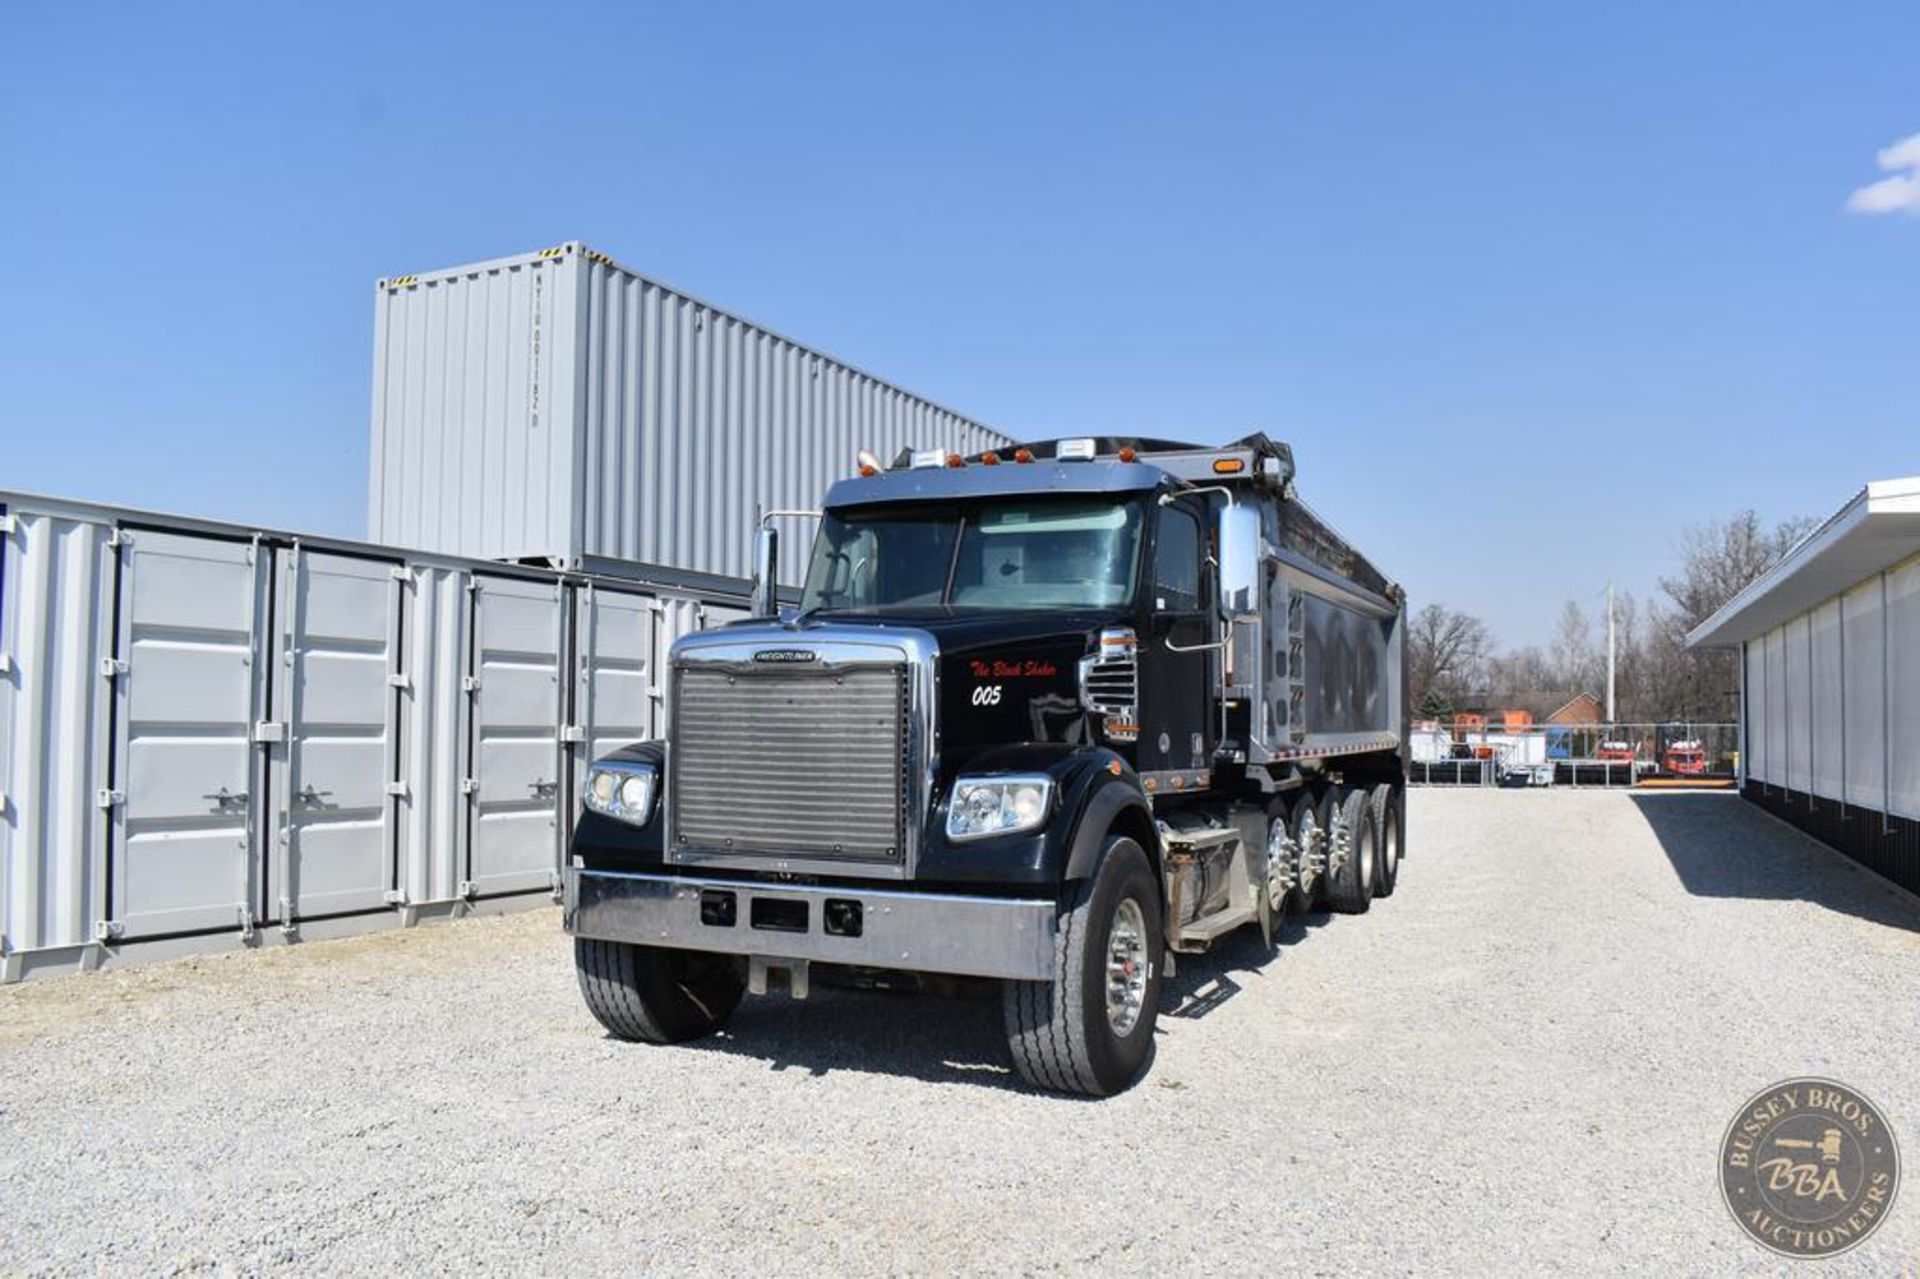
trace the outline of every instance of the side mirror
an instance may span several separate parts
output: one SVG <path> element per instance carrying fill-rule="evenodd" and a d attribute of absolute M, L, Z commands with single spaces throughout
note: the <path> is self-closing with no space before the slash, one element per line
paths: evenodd
<path fill-rule="evenodd" d="M 753 547 L 754 574 L 749 612 L 756 617 L 772 617 L 778 614 L 778 546 L 779 536 L 777 530 L 769 524 L 764 524 L 756 531 Z"/>
<path fill-rule="evenodd" d="M 1218 517 L 1217 537 L 1221 610 L 1226 617 L 1237 622 L 1250 622 L 1259 619 L 1261 606 L 1259 586 L 1262 536 L 1260 514 L 1256 506 L 1244 502 L 1233 502 L 1221 507 Z"/>

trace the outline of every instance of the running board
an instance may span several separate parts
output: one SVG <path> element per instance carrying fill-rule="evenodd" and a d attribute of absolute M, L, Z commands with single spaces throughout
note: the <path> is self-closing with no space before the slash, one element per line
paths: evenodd
<path fill-rule="evenodd" d="M 1257 911 L 1249 907 L 1229 907 L 1180 928 L 1173 947 L 1177 952 L 1194 953 L 1205 951 L 1211 943 L 1227 933 L 1257 919 Z"/>

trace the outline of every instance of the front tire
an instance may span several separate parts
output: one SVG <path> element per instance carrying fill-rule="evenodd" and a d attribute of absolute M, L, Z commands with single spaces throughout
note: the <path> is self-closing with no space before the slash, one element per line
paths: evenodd
<path fill-rule="evenodd" d="M 1103 1097 L 1124 1090 L 1140 1072 L 1151 1048 L 1157 1016 L 1165 941 L 1160 892 L 1143 849 L 1131 837 L 1110 836 L 1093 878 L 1072 884 L 1059 916 L 1055 936 L 1056 979 L 1049 981 L 1008 981 L 1002 984 L 1005 1022 L 1013 1062 L 1023 1078 L 1038 1088 Z"/>
<path fill-rule="evenodd" d="M 744 993 L 745 982 L 737 961 L 727 956 L 575 937 L 576 968 L 582 995 L 591 1013 L 610 1034 L 623 1040 L 660 1044 L 685 1042 L 713 1034 L 726 1024 Z"/>

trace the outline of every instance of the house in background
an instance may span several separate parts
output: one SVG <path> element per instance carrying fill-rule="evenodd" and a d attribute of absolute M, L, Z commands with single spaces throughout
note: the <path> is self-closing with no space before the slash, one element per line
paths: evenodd
<path fill-rule="evenodd" d="M 1557 726 L 1591 726 L 1603 722 L 1603 707 L 1600 699 L 1591 693 L 1582 692 L 1575 695 L 1549 714 L 1545 720 L 1545 724 Z"/>

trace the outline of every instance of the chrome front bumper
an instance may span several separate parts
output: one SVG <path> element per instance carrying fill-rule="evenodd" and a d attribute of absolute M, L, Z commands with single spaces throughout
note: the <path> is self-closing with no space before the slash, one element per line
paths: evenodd
<path fill-rule="evenodd" d="M 577 936 L 647 945 L 781 959 L 1023 980 L 1047 980 L 1054 977 L 1055 902 L 1048 899 L 1013 899 L 861 888 L 774 885 L 747 881 L 588 870 L 570 866 L 565 873 L 564 927 Z M 857 935 L 848 935 L 853 919 L 858 921 Z"/>

